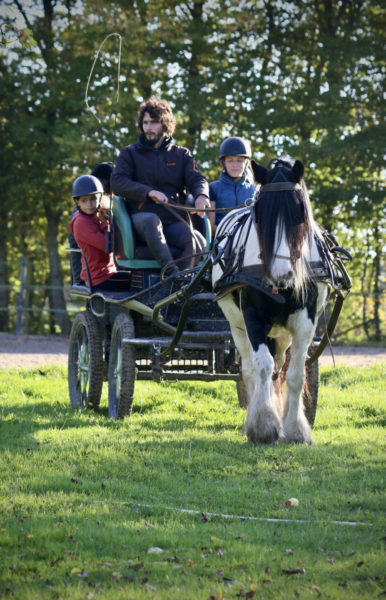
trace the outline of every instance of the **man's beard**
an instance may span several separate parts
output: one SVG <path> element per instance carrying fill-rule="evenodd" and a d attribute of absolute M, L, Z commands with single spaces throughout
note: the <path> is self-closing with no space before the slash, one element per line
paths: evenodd
<path fill-rule="evenodd" d="M 160 141 L 164 134 L 163 135 L 163 132 L 159 134 L 155 134 L 154 137 L 150 138 L 150 139 L 145 135 L 146 142 L 148 146 L 152 147 L 154 146 Z"/>

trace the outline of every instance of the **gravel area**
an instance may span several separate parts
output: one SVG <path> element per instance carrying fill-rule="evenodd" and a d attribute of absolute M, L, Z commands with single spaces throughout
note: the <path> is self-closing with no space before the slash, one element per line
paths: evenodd
<path fill-rule="evenodd" d="M 0 368 L 25 367 L 30 368 L 55 363 L 67 365 L 68 339 L 59 337 L 15 335 L 0 333 Z M 362 366 L 367 366 L 386 359 L 386 348 L 359 347 L 345 346 L 333 346 L 335 364 L 342 364 Z M 321 366 L 333 366 L 333 360 L 328 346 L 320 359 Z"/>

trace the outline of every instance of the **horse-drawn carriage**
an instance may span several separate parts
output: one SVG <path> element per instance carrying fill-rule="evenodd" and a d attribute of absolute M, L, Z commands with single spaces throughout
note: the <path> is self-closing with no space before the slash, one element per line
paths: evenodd
<path fill-rule="evenodd" d="M 256 296 L 266 298 L 270 305 L 286 304 L 289 315 L 313 311 L 312 326 L 307 331 L 308 358 L 302 355 L 300 394 L 303 398 L 306 417 L 311 425 L 314 421 L 318 394 L 318 357 L 333 330 L 346 292 L 351 284 L 342 263 L 341 249 L 329 238 L 324 240 L 316 268 L 320 269 L 312 288 L 326 287 L 318 312 L 324 307 L 328 297 L 335 303 L 331 319 L 319 348 L 313 339 L 315 328 L 316 304 L 311 310 L 306 301 L 292 296 L 290 278 L 283 279 L 278 287 L 268 270 L 251 270 L 244 260 L 248 252 L 246 231 L 253 232 L 249 221 L 254 222 L 255 206 L 235 210 L 223 221 L 212 247 L 209 224 L 205 217 L 207 252 L 195 268 L 181 272 L 176 276 L 166 276 L 149 254 L 148 248 L 135 242 L 131 221 L 121 197 L 113 197 L 112 243 L 116 264 L 121 269 L 126 269 L 130 277 L 129 292 L 104 292 L 93 290 L 90 278 L 89 285 L 73 285 L 70 294 L 85 301 L 85 310 L 75 316 L 70 337 L 68 364 L 69 393 L 72 406 L 98 409 L 104 380 L 108 380 L 108 411 L 111 418 L 120 418 L 131 413 L 135 380 L 235 380 L 240 406 L 248 407 L 247 432 L 249 440 L 270 442 L 284 439 L 309 443 L 309 439 L 302 434 L 284 437 L 278 424 L 266 428 L 262 434 L 248 432 L 251 419 L 262 419 L 253 397 L 260 391 L 255 386 L 262 384 L 279 398 L 285 368 L 283 357 L 294 339 L 298 346 L 296 327 L 276 342 L 282 356 L 275 368 L 262 365 L 250 334 L 248 320 L 240 320 L 241 306 L 249 289 Z M 304 215 L 304 208 L 299 212 L 299 182 L 266 189 L 265 197 L 284 193 L 294 199 L 298 213 Z M 297 255 L 289 248 L 286 256 L 275 254 L 280 259 L 293 260 L 293 269 L 303 250 L 296 249 Z M 302 243 L 309 244 L 314 231 L 305 232 Z M 263 337 L 257 344 L 264 344 L 272 326 L 271 321 Z M 260 263 L 264 268 L 264 255 L 254 247 Z M 303 386 L 304 362 L 306 366 L 308 385 Z M 250 342 L 240 336 L 241 330 L 250 336 Z M 285 226 L 280 228 L 280 236 L 286 238 Z M 280 325 L 284 331 L 289 323 L 283 321 Z M 270 344 L 271 355 L 275 358 L 275 348 Z M 263 381 L 269 371 L 269 382 Z M 283 418 L 291 412 L 287 408 Z M 302 179 L 302 171 L 296 181 Z"/>
<path fill-rule="evenodd" d="M 70 337 L 68 371 L 70 400 L 73 407 L 87 407 L 98 409 L 103 381 L 108 379 L 108 396 L 109 416 L 116 418 L 131 414 L 135 379 L 180 380 L 186 379 L 211 381 L 219 379 L 239 380 L 239 364 L 228 323 L 214 299 L 207 277 L 201 277 L 205 259 L 193 269 L 184 271 L 175 277 L 164 276 L 159 265 L 151 256 L 146 245 L 136 243 L 130 219 L 122 199 L 115 196 L 113 200 L 113 217 L 112 240 L 116 263 L 120 269 L 127 269 L 131 287 L 128 292 L 111 292 L 93 291 L 92 285 L 72 285 L 71 295 L 84 300 L 86 309 L 75 316 Z M 209 221 L 204 219 L 208 252 L 211 243 Z"/>

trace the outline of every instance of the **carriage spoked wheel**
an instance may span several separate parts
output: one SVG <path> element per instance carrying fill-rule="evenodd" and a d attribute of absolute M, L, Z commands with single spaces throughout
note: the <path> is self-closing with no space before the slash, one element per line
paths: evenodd
<path fill-rule="evenodd" d="M 69 342 L 68 367 L 68 380 L 70 401 L 73 408 L 91 408 L 96 409 L 99 407 L 103 381 L 103 354 L 102 339 L 96 318 L 89 310 L 76 314 L 72 327 Z"/>
<path fill-rule="evenodd" d="M 134 324 L 131 315 L 127 313 L 120 313 L 115 319 L 112 330 L 108 374 L 108 408 L 109 416 L 114 419 L 122 418 L 131 414 L 133 399 L 136 367 L 135 366 L 135 354 L 133 346 L 123 342 L 123 338 L 133 338 L 135 334 Z"/>

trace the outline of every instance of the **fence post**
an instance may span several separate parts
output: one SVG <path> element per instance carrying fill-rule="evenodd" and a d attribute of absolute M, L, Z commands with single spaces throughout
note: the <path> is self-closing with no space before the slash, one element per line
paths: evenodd
<path fill-rule="evenodd" d="M 26 282 L 27 268 L 27 261 L 25 256 L 22 256 L 20 266 L 20 285 L 18 297 L 17 311 L 16 330 L 16 335 L 20 335 L 22 327 L 22 319 L 24 300 L 24 294 Z"/>

